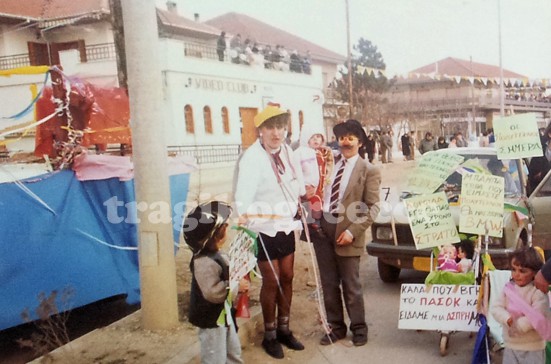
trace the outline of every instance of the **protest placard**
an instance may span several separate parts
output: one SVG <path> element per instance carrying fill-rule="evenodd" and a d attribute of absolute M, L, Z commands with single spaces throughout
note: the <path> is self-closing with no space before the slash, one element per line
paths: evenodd
<path fill-rule="evenodd" d="M 402 284 L 401 288 L 398 329 L 407 329 L 437 330 L 448 331 L 464 331 L 475 332 L 479 330 L 477 307 L 477 298 L 480 287 L 476 285 L 435 285 L 413 284 Z"/>
<path fill-rule="evenodd" d="M 238 231 L 233 240 L 231 241 L 229 251 L 229 284 L 230 292 L 236 293 L 239 287 L 239 283 L 256 265 L 255 246 L 256 234 L 249 230 L 239 226 L 240 227 L 233 227 Z"/>
<path fill-rule="evenodd" d="M 422 158 L 419 160 L 415 170 L 409 175 L 407 183 L 409 192 L 417 194 L 422 194 L 433 193 L 443 182 L 460 164 L 464 159 L 464 157 L 456 154 L 448 153 L 443 153 L 429 152 L 422 155 Z"/>
<path fill-rule="evenodd" d="M 503 232 L 504 181 L 503 177 L 486 174 L 474 173 L 463 174 L 461 201 L 459 231 L 463 233 L 468 233 L 501 237 Z"/>
<path fill-rule="evenodd" d="M 497 151 L 498 159 L 514 159 L 537 156 L 543 155 L 536 117 L 535 113 L 525 113 L 499 118 L 494 122 L 494 132 L 496 140 L 495 144 Z"/>
<path fill-rule="evenodd" d="M 444 192 L 441 192 L 429 195 L 421 195 L 412 197 L 404 200 L 408 214 L 412 233 L 417 250 L 418 249 L 428 248 L 442 245 L 455 243 L 460 241 L 456 226 L 452 217 L 447 198 Z"/>

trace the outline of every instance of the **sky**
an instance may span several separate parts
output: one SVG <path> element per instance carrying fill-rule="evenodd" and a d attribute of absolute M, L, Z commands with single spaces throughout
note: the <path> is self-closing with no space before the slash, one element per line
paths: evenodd
<path fill-rule="evenodd" d="M 387 67 L 387 76 L 405 75 L 410 71 L 445 58 L 451 57 L 499 66 L 500 61 L 499 46 L 501 37 L 503 68 L 525 75 L 532 79 L 551 78 L 551 0 L 348 0 L 350 19 L 350 37 L 352 46 L 362 37 L 372 42 L 382 55 Z M 201 22 L 229 12 L 242 13 L 301 37 L 343 55 L 347 54 L 346 0 L 176 0 L 181 15 L 191 18 L 198 12 Z M 156 0 L 164 7 L 164 1 Z"/>

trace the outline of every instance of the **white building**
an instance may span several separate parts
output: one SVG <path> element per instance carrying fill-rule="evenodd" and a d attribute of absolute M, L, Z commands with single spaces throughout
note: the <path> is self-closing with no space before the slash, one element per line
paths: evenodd
<path fill-rule="evenodd" d="M 292 121 L 289 130 L 293 132 L 293 139 L 297 139 L 302 124 L 323 125 L 323 89 L 335 75 L 338 64 L 343 63 L 346 58 L 281 30 L 277 37 L 273 39 L 274 28 L 249 17 L 230 13 L 230 17 L 248 18 L 251 29 L 257 33 L 256 42 L 264 47 L 274 40 L 290 49 L 297 49 L 302 54 L 310 53 L 312 65 L 310 74 L 234 64 L 230 60 L 229 40 L 232 35 L 229 20 L 224 23 L 228 41 L 224 62 L 219 61 L 216 51 L 216 42 L 221 30 L 213 25 L 217 18 L 205 23 L 180 16 L 175 2 L 168 2 L 166 10 L 158 8 L 159 47 L 164 96 L 164 104 L 157 120 L 166 132 L 167 147 L 173 150 L 209 149 L 218 146 L 236 156 L 242 148 L 251 144 L 255 140 L 253 116 L 270 101 L 276 101 L 291 112 Z M 68 76 L 78 77 L 104 87 L 118 87 L 116 51 L 116 27 L 112 23 L 108 0 L 30 0 L 26 1 L 4 0 L 0 4 L 0 71 L 31 65 L 47 65 L 60 64 Z M 23 110 L 32 100 L 43 85 L 44 74 L 0 77 L 0 117 L 11 116 Z M 24 125 L 34 120 L 32 113 L 21 119 L 0 119 L 0 135 L 9 127 Z M 7 145 L 10 150 L 28 150 L 32 144 L 27 137 Z M 5 138 L 19 138 L 22 133 L 13 133 Z"/>

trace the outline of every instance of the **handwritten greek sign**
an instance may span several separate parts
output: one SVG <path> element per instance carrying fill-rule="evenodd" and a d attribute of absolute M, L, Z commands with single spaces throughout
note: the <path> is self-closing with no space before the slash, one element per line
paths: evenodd
<path fill-rule="evenodd" d="M 460 241 L 456 227 L 449 207 L 447 198 L 444 192 L 440 192 L 435 194 L 415 196 L 404 200 L 408 214 L 413 237 L 417 249 L 428 248 L 441 245 L 455 243 Z"/>
<path fill-rule="evenodd" d="M 464 157 L 456 154 L 448 153 L 443 153 L 429 152 L 424 154 L 418 163 L 415 170 L 410 175 L 408 178 L 408 191 L 412 193 L 422 194 L 433 193 L 443 182 L 463 161 Z"/>
<path fill-rule="evenodd" d="M 513 159 L 543 155 L 535 113 L 526 113 L 500 118 L 498 118 L 494 124 L 494 131 L 496 139 L 496 146 L 498 159 Z"/>
<path fill-rule="evenodd" d="M 403 329 L 441 330 L 452 331 L 464 331 L 477 332 L 480 327 L 476 321 L 478 317 L 477 308 L 477 301 L 479 286 L 475 285 L 435 285 L 413 284 L 402 284 L 401 289 L 398 328 Z"/>
<path fill-rule="evenodd" d="M 460 216 L 459 231 L 465 233 L 469 233 L 483 235 L 487 232 L 488 236 L 501 237 L 503 232 L 504 181 L 503 177 L 485 174 L 472 173 L 463 175 L 462 180 L 462 186 Z"/>
<path fill-rule="evenodd" d="M 239 287 L 239 283 L 256 265 L 257 260 L 254 252 L 254 248 L 256 237 L 254 233 L 241 227 L 235 227 L 238 231 L 233 240 L 231 241 L 229 251 L 229 285 L 230 291 L 236 293 Z"/>

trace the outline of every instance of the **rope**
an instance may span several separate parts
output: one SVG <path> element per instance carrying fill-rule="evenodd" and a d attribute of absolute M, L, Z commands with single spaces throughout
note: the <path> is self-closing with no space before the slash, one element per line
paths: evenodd
<path fill-rule="evenodd" d="M 313 245 L 311 242 L 308 225 L 307 224 L 305 215 L 305 211 L 302 211 L 301 218 L 304 228 L 306 239 L 308 246 L 312 264 L 316 286 L 315 292 L 317 297 L 318 303 L 318 309 L 322 326 L 327 335 L 330 333 L 331 329 L 327 320 L 325 307 L 323 300 L 323 294 L 320 288 L 321 284 L 318 272 L 319 270 L 319 266 L 314 252 L 313 251 Z"/>
<path fill-rule="evenodd" d="M 50 73 L 46 72 L 44 82 L 43 80 L 43 85 L 41 89 L 37 94 L 35 98 L 32 100 L 30 104 L 21 111 L 13 115 L 6 117 L 0 117 L 0 119 L 18 119 L 28 114 L 41 96 L 48 79 Z"/>
<path fill-rule="evenodd" d="M 55 215 L 57 215 L 55 211 L 45 202 L 38 196 L 27 187 L 12 174 L 11 172 L 1 165 L 0 164 L 0 168 L 2 168 L 6 173 L 12 177 L 12 182 L 24 192 Z"/>
<path fill-rule="evenodd" d="M 117 245 L 110 244 L 99 239 L 95 237 L 90 234 L 83 231 L 77 228 L 76 231 L 100 244 L 107 246 L 111 248 L 122 250 L 130 250 L 135 251 L 133 250 L 138 250 L 138 247 L 119 246 Z"/>

